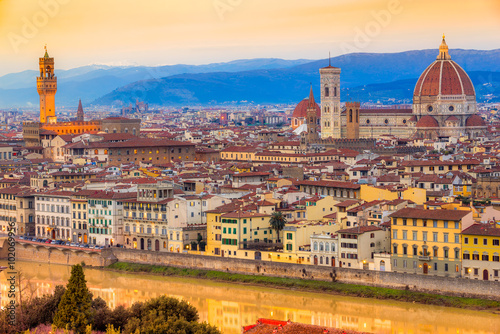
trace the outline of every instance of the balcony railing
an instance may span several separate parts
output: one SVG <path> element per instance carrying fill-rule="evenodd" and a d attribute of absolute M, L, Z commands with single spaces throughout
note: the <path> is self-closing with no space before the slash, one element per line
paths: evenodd
<path fill-rule="evenodd" d="M 418 257 L 420 261 L 430 261 L 431 259 L 431 257 L 429 255 L 423 256 L 422 255 Z"/>

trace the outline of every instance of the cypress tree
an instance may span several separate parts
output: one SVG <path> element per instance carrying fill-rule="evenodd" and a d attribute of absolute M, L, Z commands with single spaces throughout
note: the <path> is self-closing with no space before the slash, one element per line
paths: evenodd
<path fill-rule="evenodd" d="M 82 266 L 78 264 L 72 267 L 71 276 L 67 285 L 66 290 L 58 306 L 58 309 L 54 317 L 54 325 L 59 328 L 63 328 L 73 330 L 75 334 L 85 334 L 86 326 L 92 324 L 92 312 L 91 308 L 92 296 L 87 287 L 85 278 Z"/>

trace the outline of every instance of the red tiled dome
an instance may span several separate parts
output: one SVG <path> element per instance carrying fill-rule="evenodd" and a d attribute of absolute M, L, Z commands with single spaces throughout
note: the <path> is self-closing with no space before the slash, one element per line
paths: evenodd
<path fill-rule="evenodd" d="M 474 114 L 475 115 L 471 115 L 466 121 L 466 127 L 482 127 L 486 126 L 486 124 L 483 118 L 478 115 Z"/>
<path fill-rule="evenodd" d="M 448 117 L 445 121 L 446 122 L 459 122 L 459 119 L 455 116 L 451 115 L 453 116 Z"/>
<path fill-rule="evenodd" d="M 414 95 L 419 96 L 455 95 L 460 95 L 475 96 L 475 93 L 473 85 L 469 77 L 463 69 L 456 63 L 450 60 L 436 60 L 423 72 L 418 81 L 414 91 Z"/>
<path fill-rule="evenodd" d="M 468 75 L 458 64 L 451 60 L 446 43 L 443 35 L 443 40 L 440 49 L 440 53 L 437 58 L 422 74 L 417 82 L 414 92 L 414 96 L 427 96 L 450 95 L 463 95 L 476 97 L 474 87 Z"/>
<path fill-rule="evenodd" d="M 293 115 L 292 113 L 292 118 L 306 118 L 307 115 L 307 111 L 309 103 L 309 99 L 307 98 L 306 98 L 299 103 L 294 110 Z M 320 107 L 316 102 L 317 117 L 320 118 L 321 116 L 321 111 Z"/>
<path fill-rule="evenodd" d="M 416 127 L 419 128 L 430 128 L 439 127 L 439 125 L 437 121 L 434 117 L 427 115 L 425 116 L 424 116 L 417 122 Z"/>

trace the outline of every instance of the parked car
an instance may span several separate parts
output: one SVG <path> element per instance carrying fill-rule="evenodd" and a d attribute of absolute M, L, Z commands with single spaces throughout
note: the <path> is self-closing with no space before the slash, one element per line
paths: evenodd
<path fill-rule="evenodd" d="M 46 244 L 51 244 L 53 240 L 48 239 L 48 240 L 45 241 Z"/>
<path fill-rule="evenodd" d="M 69 246 L 74 247 L 78 247 L 78 244 L 73 242 L 72 244 L 71 242 Z"/>
<path fill-rule="evenodd" d="M 91 247 L 87 244 L 84 244 L 83 247 L 84 248 L 88 248 Z"/>
<path fill-rule="evenodd" d="M 68 241 L 69 242 L 65 242 L 64 245 L 66 246 L 70 246 L 70 242 Z"/>

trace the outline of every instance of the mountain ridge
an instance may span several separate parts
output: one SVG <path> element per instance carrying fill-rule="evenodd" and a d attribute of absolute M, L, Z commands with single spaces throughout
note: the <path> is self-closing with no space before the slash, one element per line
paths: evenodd
<path fill-rule="evenodd" d="M 246 100 L 262 103 L 294 103 L 307 94 L 309 85 L 312 82 L 316 92 L 319 88 L 319 68 L 329 65 L 328 59 L 314 60 L 301 59 L 295 60 L 286 60 L 275 58 L 257 58 L 202 65 L 166 65 L 157 67 L 90 65 L 68 70 L 55 70 L 59 80 L 56 100 L 59 106 L 76 106 L 80 97 L 85 104 L 118 105 L 127 104 L 139 99 L 152 104 L 171 105 L 210 103 L 223 103 Z M 437 49 L 427 49 L 390 53 L 354 53 L 331 58 L 331 64 L 341 68 L 341 86 L 344 94 L 372 97 L 376 96 L 382 100 L 391 99 L 389 90 L 383 95 L 379 89 L 385 84 L 391 87 L 391 83 L 409 79 L 416 80 L 426 67 L 436 59 Z M 486 82 L 494 88 L 485 91 L 478 89 L 478 101 L 497 99 L 496 91 L 497 77 L 496 72 L 500 72 L 500 49 L 488 50 L 473 50 L 453 49 L 449 51 L 453 59 L 468 72 L 483 72 L 492 78 L 493 82 Z M 36 71 L 25 71 L 15 74 L 10 74 L 0 77 L 0 107 L 37 104 L 39 99 L 35 86 Z M 373 88 L 377 91 L 370 95 L 365 94 L 367 88 Z M 161 89 L 157 86 L 161 83 L 169 86 Z M 261 92 L 262 98 L 257 97 L 254 92 Z M 400 90 L 396 84 L 392 84 L 394 90 Z M 228 97 L 221 96 L 220 92 L 226 92 Z M 405 98 L 401 92 L 394 95 Z M 149 94 L 145 89 L 153 89 Z"/>

